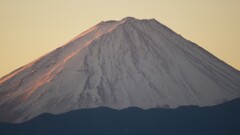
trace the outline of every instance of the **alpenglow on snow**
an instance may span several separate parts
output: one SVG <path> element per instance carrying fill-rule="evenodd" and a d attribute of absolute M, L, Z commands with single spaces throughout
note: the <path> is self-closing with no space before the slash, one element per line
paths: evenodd
<path fill-rule="evenodd" d="M 57 114 L 81 108 L 92 108 L 104 106 L 116 109 L 121 109 L 129 107 L 137 107 L 145 109 L 152 108 L 174 108 L 185 105 L 211 106 L 225 102 L 240 97 L 240 72 L 217 58 L 197 45 L 185 39 L 154 19 L 146 20 L 147 19 L 139 20 L 131 17 L 127 17 L 119 21 L 108 21 L 99 23 L 76 37 L 63 46 L 24 66 L 16 70 L 0 79 L 0 121 L 11 122 L 20 122 L 28 120 L 42 113 L 50 113 Z"/>

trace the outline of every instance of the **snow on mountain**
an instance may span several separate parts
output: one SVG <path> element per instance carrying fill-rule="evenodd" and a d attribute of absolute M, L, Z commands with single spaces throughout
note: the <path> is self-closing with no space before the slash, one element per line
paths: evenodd
<path fill-rule="evenodd" d="M 240 73 L 211 54 L 195 44 L 185 39 L 154 19 L 148 20 L 139 20 L 131 17 L 127 17 L 119 21 L 108 21 L 100 23 L 79 35 L 65 45 L 49 53 L 27 65 L 20 68 L 6 76 L 0 79 L 0 121 L 13 122 L 21 122 L 32 118 L 44 112 L 57 114 L 80 108 L 91 108 L 103 106 L 119 109 L 136 106 L 145 109 L 150 108 L 163 107 L 173 108 L 186 105 L 211 106 L 240 97 Z"/>

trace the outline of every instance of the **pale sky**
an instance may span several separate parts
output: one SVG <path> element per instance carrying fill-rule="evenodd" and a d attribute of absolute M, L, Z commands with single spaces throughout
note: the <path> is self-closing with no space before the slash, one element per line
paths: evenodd
<path fill-rule="evenodd" d="M 62 45 L 85 30 L 102 21 L 111 20 L 120 20 L 128 15 L 139 19 L 149 19 L 154 18 L 189 40 L 196 43 L 227 63 L 239 70 L 240 70 L 240 0 L 123 0 L 119 1 L 115 0 L 0 0 L 0 77 L 1 77 L 22 66 L 34 60 L 52 50 Z"/>

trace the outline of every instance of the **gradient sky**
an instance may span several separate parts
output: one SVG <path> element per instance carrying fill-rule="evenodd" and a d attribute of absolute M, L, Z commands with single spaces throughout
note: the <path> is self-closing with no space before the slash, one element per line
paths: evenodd
<path fill-rule="evenodd" d="M 166 25 L 184 37 L 196 43 L 216 56 L 239 70 L 240 66 L 240 0 L 123 0 L 119 1 L 115 0 L 0 0 L 0 78 L 19 67 L 25 65 L 48 52 L 62 45 L 77 35 L 101 21 L 112 20 L 119 20 L 127 16 L 132 16 L 141 19 L 148 19 L 153 18 Z"/>

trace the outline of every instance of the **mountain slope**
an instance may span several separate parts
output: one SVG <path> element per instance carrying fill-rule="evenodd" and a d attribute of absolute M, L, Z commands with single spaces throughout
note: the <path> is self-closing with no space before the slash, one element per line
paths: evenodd
<path fill-rule="evenodd" d="M 60 135 L 80 135 L 78 134 L 91 135 L 101 134 L 108 135 L 157 135 L 174 135 L 178 134 L 189 135 L 240 135 L 240 130 L 239 126 L 240 122 L 240 99 L 239 99 L 213 107 L 204 107 L 200 108 L 194 106 L 182 107 L 175 109 L 154 109 L 144 110 L 137 108 L 128 108 L 120 111 L 107 108 L 82 109 L 58 115 L 43 114 L 29 121 L 19 124 L 14 124 L 0 123 L 0 133 L 8 135 L 51 135 L 55 134 Z"/>
<path fill-rule="evenodd" d="M 190 105 L 209 106 L 217 104 L 240 97 L 240 73 L 195 44 L 186 40 L 165 26 L 154 20 L 140 20 L 132 18 L 124 18 L 123 20 L 102 22 L 76 37 L 68 43 L 33 62 L 23 67 L 4 77 L 0 81 L 0 121 L 15 122 L 21 122 L 32 118 L 42 113 L 46 112 L 56 114 L 61 113 L 80 108 L 91 108 L 103 106 L 119 109 L 135 106 L 142 108 L 168 107 L 173 108 L 184 105 Z"/>

